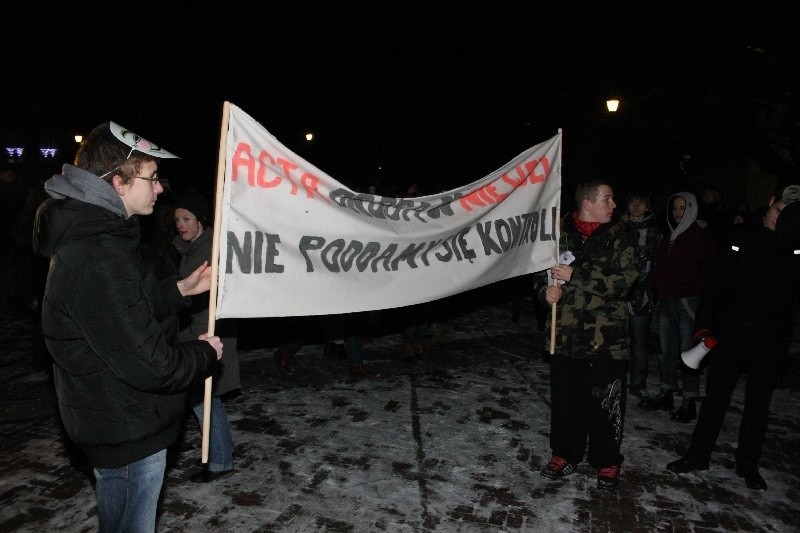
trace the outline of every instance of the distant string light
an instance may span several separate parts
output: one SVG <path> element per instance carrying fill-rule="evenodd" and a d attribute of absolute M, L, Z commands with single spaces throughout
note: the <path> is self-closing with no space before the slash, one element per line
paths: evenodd
<path fill-rule="evenodd" d="M 10 157 L 22 157 L 24 150 L 24 148 L 20 147 L 5 147 L 6 151 Z"/>
<path fill-rule="evenodd" d="M 45 158 L 54 158 L 57 152 L 57 148 L 39 148 L 41 155 Z"/>

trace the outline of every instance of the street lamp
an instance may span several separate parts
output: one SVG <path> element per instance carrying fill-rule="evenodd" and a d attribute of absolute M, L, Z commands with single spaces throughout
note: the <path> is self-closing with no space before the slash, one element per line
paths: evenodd
<path fill-rule="evenodd" d="M 305 138 L 306 140 L 310 142 L 313 138 L 313 134 L 311 133 L 306 133 Z"/>
<path fill-rule="evenodd" d="M 606 105 L 609 112 L 613 113 L 617 111 L 620 103 L 621 102 L 617 99 L 610 99 L 606 101 Z"/>
<path fill-rule="evenodd" d="M 76 143 L 81 143 L 83 139 L 83 136 L 81 135 L 76 135 L 75 134 L 74 139 Z"/>

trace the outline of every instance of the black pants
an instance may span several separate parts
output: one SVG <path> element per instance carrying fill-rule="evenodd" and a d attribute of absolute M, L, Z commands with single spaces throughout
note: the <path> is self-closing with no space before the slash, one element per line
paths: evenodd
<path fill-rule="evenodd" d="M 627 382 L 627 360 L 593 360 L 575 359 L 561 355 L 555 355 L 551 364 L 551 424 L 550 443 L 553 454 L 565 458 L 571 463 L 580 464 L 588 444 L 587 458 L 590 465 L 599 468 L 623 463 L 624 457 L 620 453 L 625 413 Z"/>
<path fill-rule="evenodd" d="M 782 367 L 781 353 L 786 351 L 779 346 L 768 346 L 767 340 L 757 348 L 748 349 L 739 343 L 720 344 L 709 356 L 705 398 L 702 403 L 688 452 L 707 462 L 716 444 L 733 392 L 741 375 L 746 374 L 744 409 L 739 430 L 736 460 L 739 465 L 756 465 L 760 459 L 766 432 L 770 404 L 778 373 Z"/>

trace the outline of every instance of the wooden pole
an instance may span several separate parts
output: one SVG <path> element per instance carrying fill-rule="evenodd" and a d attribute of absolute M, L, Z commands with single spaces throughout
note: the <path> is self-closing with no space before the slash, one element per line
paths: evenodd
<path fill-rule="evenodd" d="M 550 348 L 549 352 L 552 356 L 555 351 L 557 311 L 557 302 L 553 302 L 551 305 L 551 320 L 550 343 Z M 559 233 L 560 209 L 556 218 L 556 235 L 559 236 Z M 557 258 L 560 255 L 558 241 L 557 239 L 556 253 L 557 251 Z M 554 285 L 559 282 L 552 278 L 552 282 Z"/>
<path fill-rule="evenodd" d="M 550 343 L 550 348 L 549 352 L 552 356 L 555 352 L 556 332 L 557 310 L 557 303 L 554 301 L 551 305 L 551 320 Z M 555 225 L 556 245 L 556 256 L 558 261 L 560 254 L 559 246 L 560 242 L 560 194 L 559 197 L 559 205 L 557 208 L 557 214 L 554 225 Z M 552 279 L 553 284 L 557 283 L 557 280 Z M 561 128 L 558 131 L 560 135 L 562 132 Z M 559 167 L 559 173 L 562 171 Z"/>
<path fill-rule="evenodd" d="M 209 294 L 208 334 L 213 336 L 215 329 L 215 321 L 219 266 L 219 241 L 221 230 L 221 218 L 226 156 L 227 150 L 227 137 L 229 122 L 230 104 L 226 101 L 223 105 L 220 139 L 215 197 L 214 233 L 212 247 L 211 270 L 211 284 Z M 201 460 L 204 464 L 208 462 L 208 455 L 212 393 L 212 379 L 210 375 L 205 381 L 203 418 L 202 429 Z"/>

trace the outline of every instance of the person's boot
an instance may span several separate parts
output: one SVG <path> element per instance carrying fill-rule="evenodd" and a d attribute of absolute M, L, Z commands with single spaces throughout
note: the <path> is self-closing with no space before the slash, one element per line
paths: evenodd
<path fill-rule="evenodd" d="M 694 398 L 684 398 L 679 408 L 671 414 L 671 419 L 681 423 L 688 423 L 695 419 L 696 419 L 696 407 Z"/>
<path fill-rule="evenodd" d="M 747 488 L 754 490 L 763 491 L 767 491 L 767 484 L 763 477 L 761 476 L 757 466 L 753 464 L 741 464 L 737 462 L 736 469 L 736 475 L 740 477 L 744 478 Z"/>
<path fill-rule="evenodd" d="M 643 400 L 639 403 L 639 407 L 646 410 L 651 411 L 666 410 L 671 412 L 674 408 L 673 390 L 666 390 L 662 389 L 656 396 Z"/>
<path fill-rule="evenodd" d="M 687 452 L 684 456 L 667 464 L 667 470 L 680 474 L 703 470 L 707 470 L 709 467 L 709 461 L 702 459 L 695 453 Z"/>

